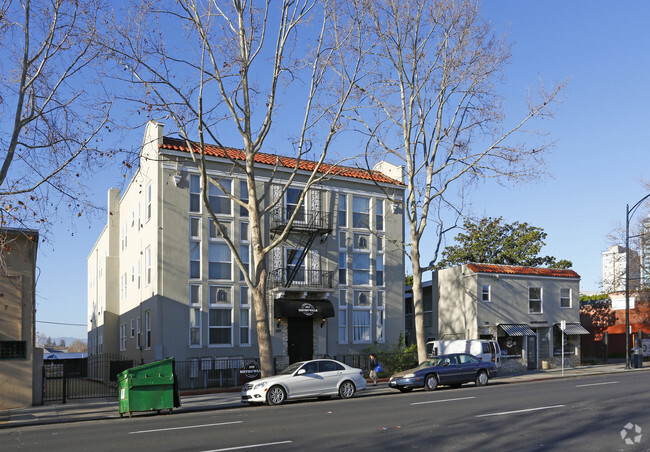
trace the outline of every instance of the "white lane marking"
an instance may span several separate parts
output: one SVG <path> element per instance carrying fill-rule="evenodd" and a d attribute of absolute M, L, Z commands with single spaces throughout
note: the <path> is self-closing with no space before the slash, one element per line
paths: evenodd
<path fill-rule="evenodd" d="M 431 403 L 439 403 L 446 402 L 464 400 L 473 399 L 476 397 L 465 397 L 463 398 L 456 398 L 439 400 L 429 401 L 411 403 L 410 405 L 430 404 Z"/>
<path fill-rule="evenodd" d="M 282 441 L 278 442 L 275 442 L 258 444 L 241 446 L 226 448 L 210 450 L 211 451 L 203 451 L 206 452 L 216 452 L 236 450 L 246 449 L 260 447 L 272 446 L 276 445 L 280 445 L 292 443 L 292 441 Z"/>
<path fill-rule="evenodd" d="M 502 415 L 522 413 L 527 412 L 543 410 L 544 410 L 563 407 L 566 405 L 555 405 L 553 406 L 539 407 L 535 408 L 525 409 L 512 411 L 493 413 L 479 415 L 475 416 L 479 418 L 481 417 L 498 416 Z"/>
<path fill-rule="evenodd" d="M 218 426 L 236 424 L 242 423 L 242 421 L 231 421 L 233 422 L 228 422 L 209 424 L 189 426 L 179 427 L 174 427 L 162 429 L 145 430 L 141 431 L 129 432 L 129 434 L 153 433 L 158 432 L 178 430 L 187 429 L 198 428 Z"/>
<path fill-rule="evenodd" d="M 586 384 L 576 385 L 576 387 L 584 387 L 602 385 L 613 384 L 617 384 L 620 382 L 616 381 L 613 381 L 609 382 L 604 382 L 598 383 Z"/>

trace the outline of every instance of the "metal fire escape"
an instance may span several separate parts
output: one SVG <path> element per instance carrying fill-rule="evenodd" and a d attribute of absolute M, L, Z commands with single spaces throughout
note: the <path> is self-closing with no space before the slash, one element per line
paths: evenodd
<path fill-rule="evenodd" d="M 288 250 L 287 255 L 286 269 L 275 269 L 276 275 L 273 279 L 285 288 L 290 288 L 299 274 L 306 257 L 317 237 L 321 237 L 319 242 L 324 243 L 332 230 L 332 214 L 327 212 L 308 210 L 301 206 L 302 215 L 298 215 L 292 224 L 289 232 L 290 236 L 298 239 L 294 249 Z M 288 224 L 288 220 L 293 212 L 294 207 L 278 207 L 274 213 L 270 233 L 275 234 L 281 233 Z M 306 282 L 315 282 L 319 284 L 331 284 L 331 277 L 330 272 L 321 272 L 317 275 L 312 275 L 313 271 L 302 270 L 305 274 Z M 281 275 L 276 274 L 281 270 Z"/>

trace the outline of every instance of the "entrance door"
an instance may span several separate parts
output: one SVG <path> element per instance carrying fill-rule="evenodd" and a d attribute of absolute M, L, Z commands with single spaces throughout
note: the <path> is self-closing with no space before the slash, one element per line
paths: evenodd
<path fill-rule="evenodd" d="M 528 370 L 532 370 L 537 369 L 537 336 L 527 336 L 527 355 L 528 367 L 527 365 Z"/>
<path fill-rule="evenodd" d="M 312 359 L 313 355 L 313 320 L 310 318 L 288 318 L 288 353 L 290 363 Z"/>

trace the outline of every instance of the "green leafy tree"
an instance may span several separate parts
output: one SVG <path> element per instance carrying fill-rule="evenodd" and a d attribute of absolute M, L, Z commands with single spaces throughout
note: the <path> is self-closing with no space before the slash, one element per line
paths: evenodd
<path fill-rule="evenodd" d="M 465 233 L 460 233 L 455 237 L 456 245 L 446 247 L 442 253 L 442 260 L 435 266 L 440 269 L 470 263 L 481 263 L 537 267 L 544 266 L 552 268 L 566 269 L 572 267 L 572 262 L 564 259 L 557 261 L 553 256 L 539 256 L 547 235 L 541 228 L 524 223 L 515 222 L 510 224 L 504 224 L 502 217 L 496 218 L 487 217 L 475 222 L 467 219 L 464 224 Z"/>

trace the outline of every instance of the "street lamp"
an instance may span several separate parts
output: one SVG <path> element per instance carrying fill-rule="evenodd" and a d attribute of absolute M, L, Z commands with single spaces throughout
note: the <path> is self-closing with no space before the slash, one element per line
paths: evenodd
<path fill-rule="evenodd" d="M 650 194 L 647 194 L 630 209 L 629 204 L 626 205 L 626 271 L 625 294 L 626 327 L 625 332 L 625 343 L 626 365 L 626 369 L 630 369 L 629 340 L 629 331 L 630 327 L 629 318 L 629 278 L 630 258 L 629 241 L 630 237 L 629 232 L 629 228 L 630 218 L 643 201 L 650 197 Z"/>

